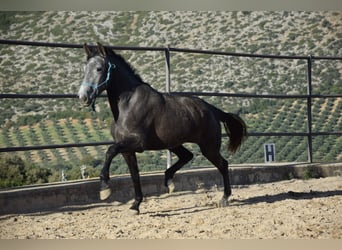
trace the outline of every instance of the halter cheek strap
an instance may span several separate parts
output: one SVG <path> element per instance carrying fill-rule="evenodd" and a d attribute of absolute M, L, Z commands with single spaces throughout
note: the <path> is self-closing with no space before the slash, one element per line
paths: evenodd
<path fill-rule="evenodd" d="M 108 62 L 108 66 L 106 79 L 102 82 L 97 84 L 93 84 L 86 82 L 83 81 L 81 84 L 81 85 L 86 86 L 92 87 L 95 91 L 97 95 L 98 89 L 98 88 L 105 84 L 107 85 L 108 82 L 110 78 L 111 69 L 115 69 L 116 67 L 116 65 L 112 63 Z"/>

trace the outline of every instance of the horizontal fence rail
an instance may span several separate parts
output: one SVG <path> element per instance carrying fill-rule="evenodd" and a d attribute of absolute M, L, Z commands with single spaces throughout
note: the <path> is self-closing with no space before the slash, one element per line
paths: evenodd
<path fill-rule="evenodd" d="M 228 97 L 233 97 L 250 98 L 281 99 L 295 99 L 316 98 L 341 98 L 342 94 L 316 95 L 318 94 L 306 95 L 307 94 L 299 95 L 294 95 L 260 94 L 262 95 L 256 94 L 234 93 L 228 93 L 206 92 L 182 92 L 170 91 L 169 93 L 178 95 L 199 96 L 205 96 Z M 65 99 L 69 98 L 73 99 L 79 97 L 75 94 L 0 94 L 0 99 L 31 99 L 29 98 L 35 99 L 39 98 L 46 99 Z M 96 98 L 106 98 L 107 96 L 106 94 L 102 94 Z"/>
<path fill-rule="evenodd" d="M 312 72 L 311 66 L 313 60 L 342 60 L 342 57 L 311 56 L 285 55 L 275 55 L 253 54 L 206 50 L 189 49 L 168 47 L 146 47 L 124 46 L 107 46 L 112 49 L 119 50 L 146 51 L 159 51 L 165 53 L 166 77 L 166 93 L 176 94 L 202 96 L 230 97 L 239 98 L 263 98 L 286 99 L 307 99 L 307 115 L 308 113 L 307 124 L 308 132 L 249 132 L 247 136 L 299 136 L 308 138 L 308 162 L 312 162 L 312 136 L 322 136 L 333 135 L 338 136 L 342 135 L 342 131 L 312 132 L 312 112 L 311 101 L 315 98 L 341 98 L 342 94 L 326 94 L 322 95 L 316 94 L 312 94 L 311 76 Z M 170 52 L 217 55 L 239 57 L 274 59 L 294 60 L 297 59 L 307 60 L 307 94 L 288 95 L 268 94 L 231 93 L 203 92 L 175 92 L 171 91 L 170 71 Z M 50 149 L 93 146 L 111 145 L 112 141 L 104 141 L 100 142 L 76 143 L 45 145 L 33 146 L 0 148 L 0 152 L 5 152 L 24 151 Z M 0 44 L 20 46 L 31 46 L 80 49 L 84 46 L 80 44 L 53 43 L 29 41 L 7 40 L 0 39 Z M 0 93 L 0 99 L 25 99 L 30 98 L 49 99 L 72 98 L 78 98 L 76 94 L 12 94 Z M 169 153 L 167 165 L 171 165 Z M 104 98 L 108 96 L 103 94 L 98 97 Z M 90 46 L 97 46 L 95 45 L 87 45 Z"/>
<path fill-rule="evenodd" d="M 195 53 L 200 54 L 221 55 L 241 57 L 261 58 L 276 59 L 303 59 L 324 60 L 342 60 L 342 57 L 334 56 L 336 57 L 330 56 L 314 56 L 282 55 L 258 54 L 243 53 L 229 52 L 209 50 L 187 49 L 183 48 L 163 47 L 148 47 L 126 46 L 108 46 L 109 48 L 117 50 L 122 50 L 145 51 L 168 51 L 172 52 Z M 0 44 L 13 45 L 35 46 L 42 47 L 68 48 L 83 48 L 83 44 L 75 44 L 59 43 L 37 42 L 31 41 L 9 40 L 0 39 Z M 97 45 L 91 45 L 87 45 L 97 47 Z"/>

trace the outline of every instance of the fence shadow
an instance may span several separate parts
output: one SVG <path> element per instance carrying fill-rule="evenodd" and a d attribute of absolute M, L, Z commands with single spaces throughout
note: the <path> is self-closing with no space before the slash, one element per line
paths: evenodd
<path fill-rule="evenodd" d="M 265 202 L 266 203 L 273 203 L 277 202 L 291 199 L 292 200 L 308 200 L 316 198 L 325 198 L 335 196 L 342 196 L 342 190 L 324 191 L 316 191 L 310 190 L 310 192 L 299 192 L 289 191 L 285 193 L 281 193 L 273 195 L 265 195 L 253 197 L 246 199 L 232 199 L 230 205 L 232 206 L 251 205 Z"/>

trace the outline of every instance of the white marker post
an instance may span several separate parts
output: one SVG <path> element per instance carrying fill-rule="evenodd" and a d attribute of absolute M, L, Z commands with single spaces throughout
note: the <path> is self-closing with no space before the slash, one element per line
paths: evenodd
<path fill-rule="evenodd" d="M 85 179 L 85 173 L 86 165 L 82 165 L 80 168 L 81 172 L 81 175 L 82 179 Z"/>
<path fill-rule="evenodd" d="M 62 175 L 61 173 L 62 177 L 61 175 L 61 181 L 63 182 L 67 181 L 66 177 L 64 173 L 64 170 L 62 170 Z"/>

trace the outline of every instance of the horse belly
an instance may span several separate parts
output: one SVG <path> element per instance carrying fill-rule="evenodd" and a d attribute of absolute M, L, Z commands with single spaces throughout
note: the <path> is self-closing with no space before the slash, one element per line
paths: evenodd
<path fill-rule="evenodd" d="M 156 135 L 160 142 L 167 148 L 173 148 L 178 146 L 186 142 L 199 143 L 201 136 L 203 132 L 202 128 L 203 122 L 194 120 L 189 118 L 173 116 L 173 117 L 169 119 L 165 119 L 156 127 L 155 132 L 156 130 Z"/>

